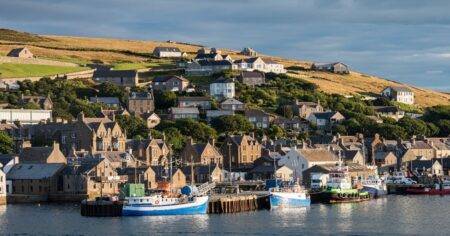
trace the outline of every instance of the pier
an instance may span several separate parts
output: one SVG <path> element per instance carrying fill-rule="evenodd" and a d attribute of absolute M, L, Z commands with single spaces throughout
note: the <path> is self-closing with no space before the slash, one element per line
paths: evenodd
<path fill-rule="evenodd" d="M 211 214 L 236 213 L 241 212 L 254 211 L 264 209 L 270 209 L 269 199 L 267 195 L 258 195 L 253 194 L 249 195 L 218 195 L 212 196 L 208 204 L 208 213 Z"/>

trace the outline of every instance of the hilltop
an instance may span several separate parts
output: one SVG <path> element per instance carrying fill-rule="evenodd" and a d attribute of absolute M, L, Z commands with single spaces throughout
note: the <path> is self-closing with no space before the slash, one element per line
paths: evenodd
<path fill-rule="evenodd" d="M 131 69 L 152 68 L 171 65 L 171 61 L 151 58 L 151 53 L 156 46 L 176 46 L 192 57 L 201 45 L 177 42 L 162 42 L 154 41 L 80 37 L 47 35 L 38 35 L 6 29 L 0 29 L 0 56 L 4 56 L 13 48 L 26 46 L 39 58 L 75 63 L 81 66 L 94 62 L 100 62 L 113 65 L 119 69 Z M 343 95 L 373 95 L 378 94 L 385 87 L 391 85 L 403 85 L 400 83 L 354 71 L 347 75 L 342 75 L 308 70 L 313 62 L 261 55 L 270 58 L 285 65 L 290 76 L 303 79 L 316 84 L 320 90 L 329 93 L 335 93 Z M 417 105 L 421 107 L 427 107 L 442 104 L 450 104 L 450 94 L 406 85 L 415 92 Z M 229 54 L 235 59 L 241 58 L 237 51 L 222 49 L 224 53 Z"/>

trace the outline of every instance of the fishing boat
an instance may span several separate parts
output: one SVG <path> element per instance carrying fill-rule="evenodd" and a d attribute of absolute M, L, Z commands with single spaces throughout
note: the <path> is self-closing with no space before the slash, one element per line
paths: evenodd
<path fill-rule="evenodd" d="M 362 191 L 352 187 L 352 185 L 348 177 L 348 172 L 339 170 L 329 173 L 329 178 L 326 189 L 317 195 L 322 203 L 332 204 L 333 203 L 337 203 L 358 202 L 368 200 L 371 198 L 368 192 Z"/>
<path fill-rule="evenodd" d="M 450 180 L 443 180 L 443 181 L 435 183 L 433 184 L 435 185 L 427 185 L 411 186 L 406 189 L 406 193 L 409 194 L 414 194 L 435 195 L 446 195 L 450 194 Z"/>
<path fill-rule="evenodd" d="M 186 186 L 182 188 L 180 196 L 173 197 L 173 196 L 161 194 L 157 194 L 149 196 L 145 196 L 127 197 L 122 212 L 123 216 L 170 215 L 186 215 L 205 214 L 207 213 L 207 209 L 209 197 L 204 195 L 205 189 L 209 190 L 215 186 L 211 183 L 205 183 L 198 188 L 203 190 L 199 191 L 195 186 Z"/>
<path fill-rule="evenodd" d="M 290 208 L 310 206 L 311 202 L 310 198 L 306 191 L 301 188 L 298 184 L 294 184 L 296 185 L 291 186 L 271 188 L 269 197 L 270 201 L 270 206 L 273 210 L 273 208 L 281 207 Z"/>
<path fill-rule="evenodd" d="M 368 193 L 371 197 L 372 198 L 378 198 L 386 195 L 387 193 L 387 187 L 385 181 L 377 175 L 378 176 L 372 176 L 366 179 L 361 181 L 363 188 L 362 190 Z"/>

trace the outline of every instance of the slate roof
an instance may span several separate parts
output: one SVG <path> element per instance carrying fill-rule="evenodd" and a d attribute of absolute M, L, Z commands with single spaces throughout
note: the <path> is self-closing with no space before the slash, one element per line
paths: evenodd
<path fill-rule="evenodd" d="M 225 100 L 220 104 L 222 104 L 229 105 L 227 104 L 234 105 L 241 105 L 245 104 L 243 103 L 238 100 L 234 98 L 229 98 Z"/>
<path fill-rule="evenodd" d="M 95 168 L 103 159 L 99 158 L 96 158 L 84 157 L 78 159 L 76 164 L 69 165 L 64 168 L 62 172 L 62 174 L 67 175 L 76 175 L 85 174 Z"/>
<path fill-rule="evenodd" d="M 9 172 L 8 171 L 7 178 L 8 180 L 31 179 L 43 179 L 48 178 L 53 176 L 64 167 L 64 164 L 55 164 L 57 163 L 49 164 L 29 164 L 19 163 L 21 164 L 14 165 Z"/>
<path fill-rule="evenodd" d="M 392 90 L 400 92 L 412 92 L 412 90 L 407 87 L 403 86 L 389 86 Z"/>
<path fill-rule="evenodd" d="M 194 108 L 186 107 L 182 108 L 176 107 L 172 107 L 171 109 L 171 113 L 174 114 L 187 114 L 185 113 L 194 114 L 199 114 L 199 112 L 198 108 Z"/>
<path fill-rule="evenodd" d="M 118 98 L 116 97 L 90 97 L 90 102 L 93 103 L 103 103 L 108 105 L 111 104 L 120 104 L 120 102 Z"/>
<path fill-rule="evenodd" d="M 55 147 L 25 147 L 27 148 L 23 148 L 22 152 L 19 155 L 19 159 L 21 163 L 45 163 L 52 152 L 54 148 Z"/>
<path fill-rule="evenodd" d="M 94 70 L 93 78 L 99 78 L 118 77 L 132 78 L 136 77 L 138 72 L 135 70 L 96 70 L 95 72 Z"/>
<path fill-rule="evenodd" d="M 0 154 L 0 164 L 3 166 L 7 165 L 11 160 L 18 156 L 17 154 Z"/>
<path fill-rule="evenodd" d="M 202 54 L 197 54 L 195 58 L 195 59 L 199 60 L 197 59 L 213 59 L 219 54 L 215 53 L 210 53 L 206 54 L 200 53 Z"/>
<path fill-rule="evenodd" d="M 188 82 L 188 80 L 182 76 L 159 76 L 161 77 L 157 77 L 153 79 L 153 82 L 166 82 L 171 79 L 177 79 Z"/>
<path fill-rule="evenodd" d="M 15 48 L 10 51 L 10 52 L 6 55 L 11 57 L 15 57 L 19 56 L 20 52 L 26 48 L 24 47 L 20 47 L 22 48 Z"/>
<path fill-rule="evenodd" d="M 245 116 L 250 117 L 257 117 L 264 116 L 268 116 L 270 115 L 262 110 L 254 109 L 248 109 L 244 111 L 245 115 Z"/>
<path fill-rule="evenodd" d="M 154 51 L 165 52 L 181 52 L 179 48 L 175 47 L 155 47 Z"/>
<path fill-rule="evenodd" d="M 199 60 L 198 63 L 199 64 L 202 66 L 232 66 L 232 63 L 230 61 L 226 60 L 211 61 L 205 60 Z"/>
<path fill-rule="evenodd" d="M 251 58 L 246 58 L 234 61 L 236 62 L 234 63 L 241 63 L 245 62 L 246 63 L 253 63 L 259 58 L 261 57 L 253 57 Z"/>
<path fill-rule="evenodd" d="M 330 111 L 328 112 L 316 112 L 312 114 L 318 119 L 321 119 L 330 120 L 332 116 L 333 118 L 333 116 L 338 113 L 334 111 Z"/>
<path fill-rule="evenodd" d="M 152 94 L 148 92 L 132 92 L 130 98 L 128 99 L 148 99 L 152 100 L 153 98 Z"/>

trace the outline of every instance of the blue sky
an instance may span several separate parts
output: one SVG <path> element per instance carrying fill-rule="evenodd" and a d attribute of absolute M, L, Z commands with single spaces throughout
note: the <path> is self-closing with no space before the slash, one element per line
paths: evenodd
<path fill-rule="evenodd" d="M 325 62 L 342 61 L 350 65 L 352 69 L 386 78 L 411 84 L 450 92 L 450 1 L 426 1 L 410 0 L 406 1 L 322 0 L 151 0 L 89 0 L 70 1 L 66 0 L 0 0 L 0 27 L 16 29 L 35 33 L 111 37 L 137 39 L 172 40 L 194 42 L 216 47 L 239 49 L 248 45 L 263 53 L 293 58 Z"/>

